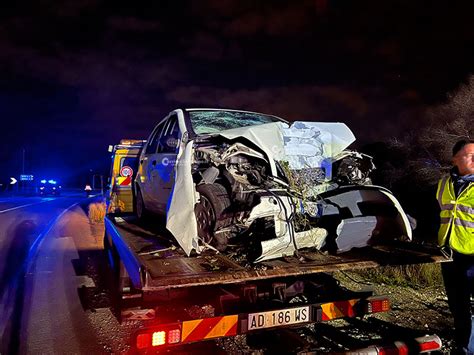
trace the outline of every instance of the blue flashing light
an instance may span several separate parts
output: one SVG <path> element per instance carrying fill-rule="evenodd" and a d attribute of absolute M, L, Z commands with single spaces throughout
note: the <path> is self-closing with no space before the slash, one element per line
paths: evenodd
<path fill-rule="evenodd" d="M 44 184 L 46 183 L 46 180 L 41 180 L 41 183 Z"/>
<path fill-rule="evenodd" d="M 52 184 L 56 184 L 56 181 L 54 180 L 48 180 L 48 183 Z"/>

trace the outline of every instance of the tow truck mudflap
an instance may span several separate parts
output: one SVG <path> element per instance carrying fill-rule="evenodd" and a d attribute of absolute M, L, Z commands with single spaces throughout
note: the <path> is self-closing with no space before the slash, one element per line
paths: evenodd
<path fill-rule="evenodd" d="M 375 297 L 362 298 L 304 305 L 260 312 L 246 313 L 199 319 L 195 319 L 153 326 L 137 331 L 132 340 L 136 350 L 141 351 L 161 348 L 166 346 L 183 344 L 223 337 L 235 336 L 261 330 L 282 327 L 299 326 L 311 323 L 323 322 L 340 318 L 346 318 L 361 317 L 368 314 L 389 311 L 390 307 L 389 299 L 384 296 L 373 296 Z"/>

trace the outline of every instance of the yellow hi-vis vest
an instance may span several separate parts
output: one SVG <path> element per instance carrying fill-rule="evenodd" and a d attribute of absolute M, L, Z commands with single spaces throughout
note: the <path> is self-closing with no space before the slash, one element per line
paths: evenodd
<path fill-rule="evenodd" d="M 460 253 L 469 255 L 474 253 L 474 183 L 470 182 L 468 186 L 461 192 L 456 199 L 454 189 L 452 178 L 447 176 L 438 182 L 437 197 L 441 210 L 440 214 L 441 220 L 440 228 L 438 234 L 438 242 L 440 246 L 445 246 L 449 235 L 449 246 L 454 250 Z"/>

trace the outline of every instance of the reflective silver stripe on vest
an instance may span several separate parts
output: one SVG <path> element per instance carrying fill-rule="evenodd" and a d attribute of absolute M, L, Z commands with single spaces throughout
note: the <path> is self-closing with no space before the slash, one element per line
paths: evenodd
<path fill-rule="evenodd" d="M 454 220 L 454 224 L 458 226 L 461 226 L 467 228 L 474 228 L 474 222 L 467 221 L 457 218 L 455 219 Z M 441 218 L 441 221 L 440 219 L 441 224 L 448 224 L 451 222 L 451 218 Z"/>
<path fill-rule="evenodd" d="M 474 214 L 474 208 L 462 205 L 457 205 L 457 209 L 463 212 L 471 214 Z"/>
<path fill-rule="evenodd" d="M 450 204 L 443 204 L 443 197 L 444 193 L 447 183 L 446 184 L 448 177 L 444 177 L 442 180 L 438 196 L 438 200 L 441 210 L 445 210 L 452 209 L 450 208 L 454 205 Z"/>
<path fill-rule="evenodd" d="M 455 205 L 453 204 L 440 204 L 441 211 L 442 210 L 453 210 L 453 209 Z"/>
<path fill-rule="evenodd" d="M 456 207 L 456 209 L 460 211 L 465 213 L 474 214 L 474 208 L 463 205 L 458 204 Z M 453 210 L 455 205 L 453 204 L 444 204 L 440 206 L 441 210 Z"/>
<path fill-rule="evenodd" d="M 474 222 L 467 221 L 459 219 L 455 219 L 454 222 L 455 225 L 461 226 L 467 228 L 474 228 Z"/>
<path fill-rule="evenodd" d="M 444 217 L 440 219 L 441 224 L 449 224 L 451 222 L 451 218 L 445 217 Z"/>

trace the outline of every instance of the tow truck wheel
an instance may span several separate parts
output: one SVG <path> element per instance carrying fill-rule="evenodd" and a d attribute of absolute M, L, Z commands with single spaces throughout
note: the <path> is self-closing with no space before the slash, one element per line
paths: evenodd
<path fill-rule="evenodd" d="M 202 184 L 197 186 L 196 190 L 200 195 L 200 200 L 195 207 L 195 213 L 197 224 L 199 238 L 204 242 L 212 245 L 221 252 L 226 249 L 230 235 L 230 231 L 221 231 L 232 224 L 232 215 L 229 211 L 230 204 L 230 199 L 226 190 L 221 184 Z"/>

